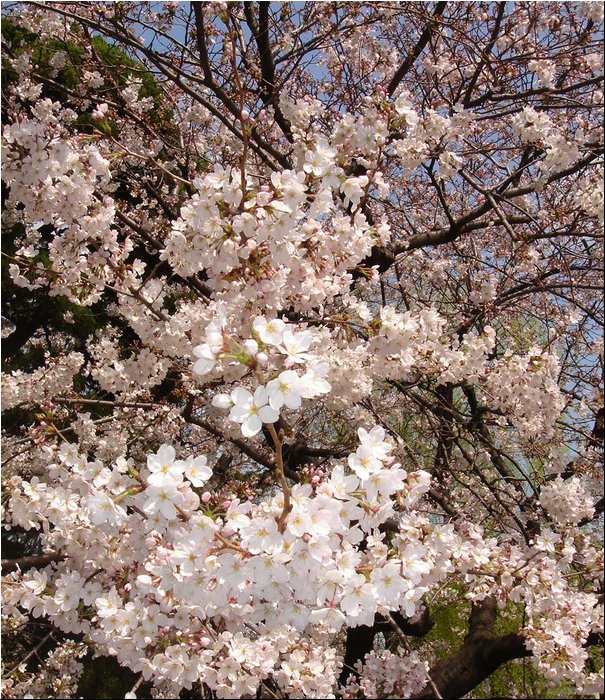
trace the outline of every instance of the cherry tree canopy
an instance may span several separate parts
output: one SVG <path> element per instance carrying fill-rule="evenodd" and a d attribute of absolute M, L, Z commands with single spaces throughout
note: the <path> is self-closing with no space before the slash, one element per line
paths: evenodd
<path fill-rule="evenodd" d="M 82 697 L 81 678 L 93 655 L 112 658 L 130 673 L 127 697 L 278 698 L 455 698 L 487 688 L 515 697 L 582 696 L 603 692 L 602 405 L 603 123 L 603 4 L 550 2 L 25 2 L 5 4 L 3 22 L 3 465 L 4 697 Z"/>

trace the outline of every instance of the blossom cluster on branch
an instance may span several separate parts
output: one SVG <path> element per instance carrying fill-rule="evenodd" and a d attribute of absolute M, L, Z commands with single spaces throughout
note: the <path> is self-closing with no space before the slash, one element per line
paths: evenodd
<path fill-rule="evenodd" d="M 601 3 L 488 3 L 30 2 L 7 5 L 2 20 L 3 118 L 3 546 L 3 696 L 80 697 L 92 661 L 107 656 L 134 681 L 119 694 L 161 697 L 463 697 L 494 677 L 512 698 L 527 692 L 528 666 L 504 682 L 499 667 L 530 657 L 533 692 L 587 697 L 603 691 L 603 488 L 603 303 L 603 15 Z"/>

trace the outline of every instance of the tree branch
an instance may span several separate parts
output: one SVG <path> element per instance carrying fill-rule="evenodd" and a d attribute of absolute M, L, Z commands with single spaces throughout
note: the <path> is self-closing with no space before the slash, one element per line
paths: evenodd
<path fill-rule="evenodd" d="M 462 645 L 458 650 L 437 662 L 430 671 L 430 676 L 442 698 L 462 698 L 490 676 L 502 665 L 513 660 L 532 656 L 532 652 L 527 648 L 523 634 L 519 631 L 502 636 L 495 636 L 493 631 L 497 613 L 497 606 L 495 598 L 489 597 L 483 601 L 473 605 L 469 619 L 469 631 Z M 428 683 L 423 690 L 413 698 L 426 700 L 438 697 Z M 591 633 L 584 646 L 603 644 L 603 634 Z"/>
<path fill-rule="evenodd" d="M 275 82 L 275 65 L 269 37 L 269 2 L 259 2 L 259 23 L 257 24 L 254 15 L 252 2 L 244 2 L 244 11 L 246 20 L 255 39 L 260 58 L 261 71 L 260 96 L 264 104 L 273 106 L 275 120 L 288 140 L 292 142 L 293 138 L 290 124 L 281 111 Z"/>
<path fill-rule="evenodd" d="M 210 423 L 193 415 L 194 399 L 190 399 L 182 413 L 184 419 L 189 423 L 199 426 L 216 437 L 226 440 L 231 443 L 252 459 L 268 469 L 272 470 L 276 467 L 271 459 L 250 446 L 244 441 L 240 439 L 227 437 L 217 428 Z"/>
<path fill-rule="evenodd" d="M 436 27 L 435 19 L 442 15 L 447 5 L 447 2 L 438 2 L 433 14 L 415 46 L 402 63 L 392 78 L 387 87 L 387 94 L 391 97 L 399 85 L 401 81 L 412 67 L 430 40 Z"/>
<path fill-rule="evenodd" d="M 2 573 L 6 573 L 17 570 L 18 567 L 21 571 L 36 567 L 43 567 L 53 562 L 58 562 L 63 560 L 64 556 L 58 553 L 50 553 L 48 554 L 22 557 L 17 559 L 1 559 L 1 569 Z"/>

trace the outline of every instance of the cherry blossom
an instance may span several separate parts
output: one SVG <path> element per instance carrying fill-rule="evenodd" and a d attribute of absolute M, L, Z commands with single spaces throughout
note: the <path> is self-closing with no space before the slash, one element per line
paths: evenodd
<path fill-rule="evenodd" d="M 231 419 L 242 424 L 242 433 L 245 437 L 254 435 L 260 431 L 263 423 L 273 423 L 279 418 L 279 412 L 273 406 L 269 405 L 269 395 L 268 390 L 264 387 L 260 386 L 255 390 L 254 394 L 243 388 L 237 388 L 232 393 L 234 404 L 230 414 Z"/>
<path fill-rule="evenodd" d="M 97 656 L 133 675 L 120 697 L 347 697 L 467 697 L 497 669 L 507 697 L 521 696 L 529 687 L 548 696 L 602 694 L 603 560 L 603 374 L 602 303 L 603 229 L 603 11 L 600 3 L 131 3 L 23 1 L 3 7 L 3 370 L 3 633 L 3 695 L 10 698 L 83 696 Z M 523 662 L 523 674 L 505 668 Z"/>

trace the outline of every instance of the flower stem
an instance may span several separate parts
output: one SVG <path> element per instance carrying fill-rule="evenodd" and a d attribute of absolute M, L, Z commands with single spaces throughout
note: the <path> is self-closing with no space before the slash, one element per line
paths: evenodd
<path fill-rule="evenodd" d="M 283 460 L 282 443 L 277 433 L 273 424 L 266 424 L 274 443 L 276 455 L 276 472 L 283 492 L 284 500 L 283 511 L 277 519 L 278 528 L 281 534 L 284 530 L 287 517 L 293 507 L 290 500 L 290 489 L 285 478 L 283 466 Z"/>

